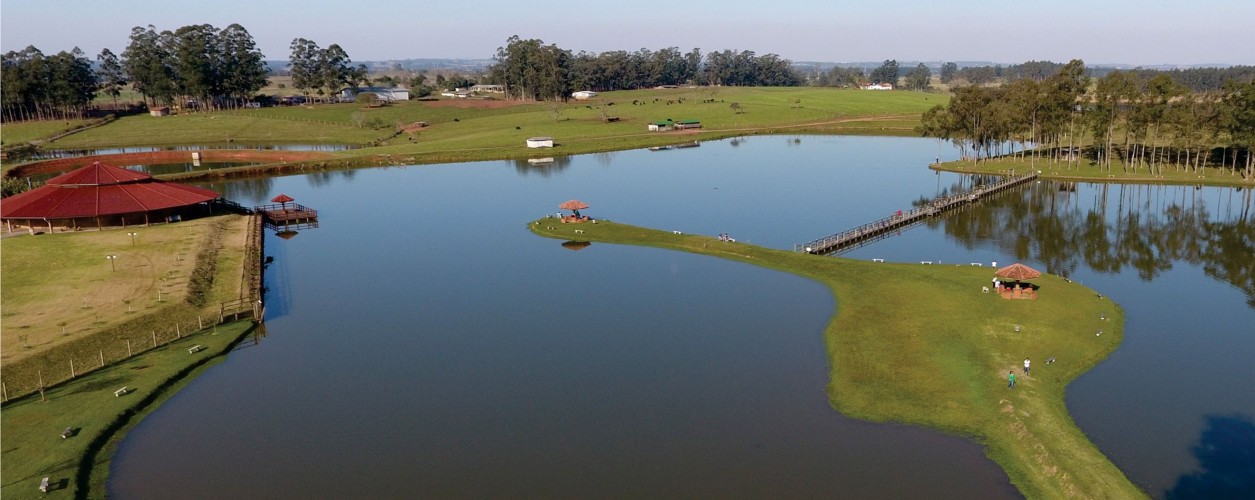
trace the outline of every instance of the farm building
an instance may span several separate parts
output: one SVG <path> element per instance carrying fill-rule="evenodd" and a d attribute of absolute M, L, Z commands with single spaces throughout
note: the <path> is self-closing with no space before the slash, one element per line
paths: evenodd
<path fill-rule="evenodd" d="M 158 117 L 163 116 L 168 116 L 170 113 L 170 108 L 165 106 L 157 107 L 150 108 L 150 115 Z"/>
<path fill-rule="evenodd" d="M 674 128 L 677 130 L 692 129 L 697 129 L 701 128 L 701 122 L 698 120 L 681 120 L 675 122 Z"/>
<path fill-rule="evenodd" d="M 375 94 L 377 99 L 383 101 L 405 101 L 410 100 L 410 95 L 409 90 L 400 88 L 369 87 L 344 88 L 340 94 L 342 100 L 351 102 L 355 100 L 357 94 L 368 92 Z"/>
<path fill-rule="evenodd" d="M 576 91 L 571 94 L 571 97 L 578 100 L 583 100 L 591 98 L 597 96 L 597 92 L 593 91 Z"/>
<path fill-rule="evenodd" d="M 893 90 L 893 85 L 889 83 L 876 83 L 874 84 L 868 84 L 860 87 L 864 90 Z"/>
<path fill-rule="evenodd" d="M 504 93 L 504 85 L 488 84 L 478 84 L 470 87 L 468 90 L 473 93 Z"/>
<path fill-rule="evenodd" d="M 670 120 L 663 121 L 658 121 L 647 124 L 647 129 L 650 131 L 668 131 L 674 129 L 674 122 Z"/>
<path fill-rule="evenodd" d="M 550 148 L 554 147 L 553 138 L 551 137 L 531 137 L 526 140 L 527 147 L 530 148 Z"/>

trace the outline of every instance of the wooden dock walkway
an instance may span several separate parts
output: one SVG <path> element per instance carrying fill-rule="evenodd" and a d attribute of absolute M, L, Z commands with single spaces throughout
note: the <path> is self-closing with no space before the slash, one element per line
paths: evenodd
<path fill-rule="evenodd" d="M 968 206 L 984 198 L 1030 182 L 1039 176 L 1035 173 L 1008 176 L 993 184 L 980 186 L 968 192 L 936 198 L 927 204 L 906 212 L 902 212 L 842 232 L 794 246 L 794 251 L 816 254 L 827 254 L 856 247 L 862 244 L 889 236 L 901 229 L 945 212 Z"/>

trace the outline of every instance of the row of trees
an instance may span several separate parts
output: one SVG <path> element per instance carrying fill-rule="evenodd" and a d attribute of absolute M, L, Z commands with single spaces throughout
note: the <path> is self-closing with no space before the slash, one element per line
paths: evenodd
<path fill-rule="evenodd" d="M 37 48 L 30 46 L 19 52 L 11 51 L 4 54 L 0 88 L 4 121 L 82 117 L 94 97 L 98 84 L 91 62 L 80 49 L 76 48 L 69 52 L 63 51 L 51 56 L 46 56 Z"/>
<path fill-rule="evenodd" d="M 596 54 L 582 51 L 577 54 L 537 39 L 522 39 L 516 35 L 509 38 L 505 46 L 498 48 L 494 63 L 489 69 L 487 82 L 505 85 L 509 97 L 542 100 L 566 98 L 575 89 L 601 91 L 634 89 L 668 85 L 796 86 L 803 82 L 790 62 L 774 54 L 759 56 L 752 51 L 716 51 L 705 55 L 697 48 L 683 54 L 676 46 L 656 51 L 641 49 L 635 52 L 613 51 Z"/>
<path fill-rule="evenodd" d="M 904 73 L 897 60 L 885 60 L 879 67 L 873 69 L 869 74 L 865 75 L 863 69 L 858 67 L 834 67 L 827 72 L 817 75 L 810 83 L 816 86 L 847 87 L 856 87 L 866 83 L 889 84 L 897 86 L 901 77 L 905 87 L 911 90 L 929 90 L 932 71 L 921 62 Z"/>
<path fill-rule="evenodd" d="M 133 28 L 128 46 L 122 54 L 121 66 L 136 91 L 144 95 L 150 105 L 170 105 L 178 103 L 210 108 L 239 105 L 248 100 L 266 84 L 268 74 L 262 55 L 248 31 L 237 23 L 220 30 L 208 24 L 182 26 L 174 31 L 157 31 L 153 26 Z"/>
<path fill-rule="evenodd" d="M 1080 146 L 1089 143 L 1090 159 L 1111 171 L 1114 158 L 1119 158 L 1125 171 L 1147 168 L 1154 174 L 1161 174 L 1168 165 L 1199 172 L 1210 161 L 1219 161 L 1251 178 L 1255 173 L 1250 152 L 1255 142 L 1255 82 L 1240 83 L 1230 80 L 1220 92 L 1192 92 L 1164 72 L 1146 80 L 1135 73 L 1112 71 L 1090 87 L 1083 61 L 1073 60 L 1045 80 L 1026 78 L 1011 80 L 998 87 L 958 86 L 948 106 L 936 106 L 924 113 L 919 131 L 926 136 L 953 141 L 972 162 L 1008 152 L 1009 144 L 1019 143 L 1021 159 L 1032 144 L 1056 151 L 1051 163 L 1065 163 L 1068 169 L 1080 163 Z M 1217 160 L 1212 158 L 1214 144 L 1228 144 Z"/>
<path fill-rule="evenodd" d="M 305 95 L 332 96 L 342 87 L 360 83 L 364 85 L 370 85 L 365 65 L 352 66 L 352 62 L 347 53 L 336 43 L 321 49 L 317 43 L 303 38 L 292 40 L 289 67 L 293 85 Z"/>

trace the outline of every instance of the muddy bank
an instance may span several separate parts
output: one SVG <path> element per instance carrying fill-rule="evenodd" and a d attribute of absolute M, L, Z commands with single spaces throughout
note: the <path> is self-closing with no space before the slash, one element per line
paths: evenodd
<path fill-rule="evenodd" d="M 163 151 L 82 156 L 41 161 L 15 167 L 9 173 L 10 178 L 66 171 L 98 161 L 115 165 L 178 163 L 191 161 L 194 153 L 199 153 L 201 162 L 245 162 L 268 163 L 301 162 L 321 160 L 331 158 L 332 154 L 324 152 L 306 151 L 240 150 L 210 150 L 194 151 Z"/>

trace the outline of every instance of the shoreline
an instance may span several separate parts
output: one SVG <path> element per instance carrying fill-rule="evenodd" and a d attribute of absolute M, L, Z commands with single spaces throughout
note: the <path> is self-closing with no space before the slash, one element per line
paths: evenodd
<path fill-rule="evenodd" d="M 988 457 L 1001 466 L 1021 493 L 1030 498 L 1080 497 L 1107 498 L 1147 497 L 1077 428 L 1063 402 L 1067 384 L 1115 352 L 1123 339 L 1123 311 L 1110 300 L 1094 299 L 1095 291 L 1055 276 L 1043 275 L 1040 281 L 1049 293 L 1034 301 L 1005 300 L 994 294 L 971 293 L 988 280 L 989 271 L 978 268 L 865 262 L 722 242 L 712 236 L 682 235 L 610 222 L 578 225 L 580 233 L 565 225 L 548 225 L 543 218 L 528 224 L 530 232 L 548 238 L 656 247 L 729 259 L 796 274 L 825 284 L 840 305 L 824 332 L 831 365 L 829 396 L 833 408 L 849 416 L 875 422 L 899 422 L 971 438 L 983 446 Z M 1038 367 L 1012 390 L 1006 389 L 1006 371 L 1014 370 L 1027 352 L 1035 358 L 1046 351 L 1076 362 Z M 1108 334 L 1100 338 L 1075 331 L 1101 316 Z M 1009 331 L 1011 323 L 1031 325 L 1032 337 Z M 903 302 L 906 296 L 946 297 L 942 300 Z"/>

